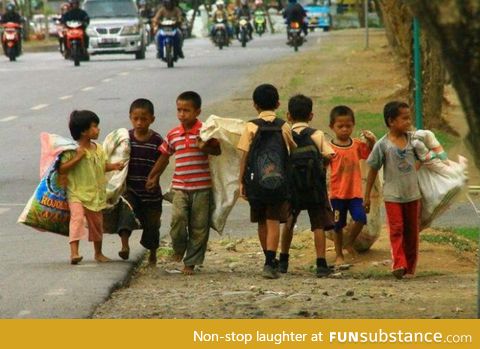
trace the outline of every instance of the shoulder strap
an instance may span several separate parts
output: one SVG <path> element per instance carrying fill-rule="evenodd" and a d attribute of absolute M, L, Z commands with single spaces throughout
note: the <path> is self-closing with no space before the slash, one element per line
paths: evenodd
<path fill-rule="evenodd" d="M 303 136 L 304 135 L 311 137 L 317 130 L 316 129 L 309 127 L 307 127 L 300 132 Z"/>

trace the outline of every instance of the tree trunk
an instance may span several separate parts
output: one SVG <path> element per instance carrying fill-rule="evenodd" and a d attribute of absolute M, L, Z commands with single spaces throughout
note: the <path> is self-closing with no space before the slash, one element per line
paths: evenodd
<path fill-rule="evenodd" d="M 382 12 L 380 4 L 380 0 L 374 0 L 375 8 L 375 10 L 379 18 L 380 24 L 380 26 L 384 26 L 383 16 L 383 12 Z"/>
<path fill-rule="evenodd" d="M 422 29 L 426 31 L 429 39 L 434 40 L 439 46 L 442 57 L 460 99 L 465 112 L 470 131 L 467 137 L 468 141 L 473 148 L 477 167 L 480 167 L 480 57 L 480 2 L 476 0 L 407 0 L 409 5 L 421 22 Z"/>
<path fill-rule="evenodd" d="M 358 15 L 359 23 L 359 24 L 361 28 L 365 28 L 365 18 L 364 5 L 364 1 L 366 0 L 356 0 L 356 10 Z"/>

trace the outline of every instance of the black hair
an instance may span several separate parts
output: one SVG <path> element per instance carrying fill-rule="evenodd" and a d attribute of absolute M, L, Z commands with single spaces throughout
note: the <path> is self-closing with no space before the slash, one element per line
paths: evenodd
<path fill-rule="evenodd" d="M 99 124 L 100 122 L 99 118 L 94 112 L 87 110 L 75 110 L 70 114 L 69 125 L 70 133 L 74 140 L 80 139 L 82 133 L 90 128 L 92 124 Z"/>
<path fill-rule="evenodd" d="M 312 113 L 313 104 L 312 99 L 306 96 L 301 94 L 297 94 L 289 99 L 288 106 L 288 111 L 292 119 L 296 121 L 309 121 L 310 114 Z"/>
<path fill-rule="evenodd" d="M 257 106 L 259 108 L 264 111 L 267 110 L 273 110 L 277 108 L 279 100 L 279 96 L 278 91 L 273 85 L 269 84 L 261 84 L 254 89 L 253 96 L 253 101 Z"/>
<path fill-rule="evenodd" d="M 200 109 L 201 107 L 202 102 L 201 98 L 199 94 L 193 91 L 184 91 L 186 92 L 182 92 L 177 98 L 177 102 L 179 100 L 188 101 L 192 102 L 193 105 L 196 109 Z"/>
<path fill-rule="evenodd" d="M 387 127 L 390 127 L 389 122 L 395 120 L 400 114 L 400 109 L 409 108 L 409 106 L 407 103 L 398 101 L 394 101 L 387 103 L 384 107 L 383 113 L 384 115 L 384 120 Z"/>
<path fill-rule="evenodd" d="M 347 106 L 343 105 L 338 105 L 340 106 L 336 106 L 331 110 L 330 115 L 330 126 L 333 126 L 337 117 L 346 116 L 352 117 L 351 118 L 354 125 L 355 123 L 355 119 L 353 110 Z"/>
<path fill-rule="evenodd" d="M 129 113 L 133 113 L 131 112 L 135 109 L 143 109 L 145 110 L 152 115 L 154 115 L 154 108 L 153 103 L 149 100 L 144 98 L 140 98 L 133 101 L 130 106 Z"/>

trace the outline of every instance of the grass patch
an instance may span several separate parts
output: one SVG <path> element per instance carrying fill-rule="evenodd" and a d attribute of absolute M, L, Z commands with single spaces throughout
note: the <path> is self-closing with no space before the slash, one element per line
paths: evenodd
<path fill-rule="evenodd" d="M 387 131 L 384 121 L 383 114 L 379 113 L 373 113 L 364 111 L 360 111 L 356 113 L 355 121 L 356 121 L 354 137 L 359 137 L 361 129 L 366 129 L 372 131 L 379 140 Z"/>
<path fill-rule="evenodd" d="M 174 252 L 172 248 L 168 247 L 160 247 L 157 251 L 157 256 L 160 257 L 169 257 L 173 256 Z"/>
<path fill-rule="evenodd" d="M 442 234 L 420 234 L 420 240 L 423 241 L 433 243 L 453 246 L 456 250 L 463 251 L 472 252 L 476 250 L 476 244 L 474 244 L 470 241 L 463 237 L 457 235 L 454 233 L 446 232 Z"/>
<path fill-rule="evenodd" d="M 442 145 L 446 151 L 447 151 L 453 147 L 459 140 L 459 138 L 455 136 L 440 130 L 433 130 L 438 140 Z"/>
<path fill-rule="evenodd" d="M 474 228 L 461 227 L 457 228 L 452 228 L 448 229 L 450 230 L 454 233 L 459 235 L 474 242 L 478 242 L 479 241 L 480 233 L 480 228 Z"/>
<path fill-rule="evenodd" d="M 370 101 L 370 98 L 366 97 L 350 96 L 334 96 L 327 102 L 336 105 L 348 105 L 353 104 L 366 103 Z"/>

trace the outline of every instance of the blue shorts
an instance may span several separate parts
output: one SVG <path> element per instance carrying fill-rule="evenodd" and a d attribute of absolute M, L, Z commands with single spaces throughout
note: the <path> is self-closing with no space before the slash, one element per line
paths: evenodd
<path fill-rule="evenodd" d="M 347 216 L 347 212 L 350 212 L 352 219 L 356 222 L 367 223 L 367 219 L 365 210 L 363 206 L 363 199 L 359 198 L 352 199 L 331 199 L 332 208 L 334 209 L 335 231 L 339 231 L 346 226 Z"/>

